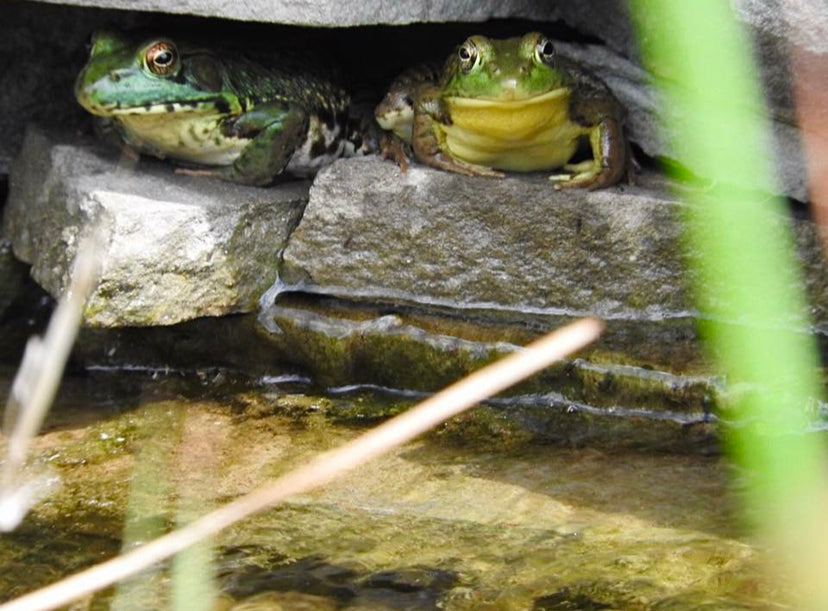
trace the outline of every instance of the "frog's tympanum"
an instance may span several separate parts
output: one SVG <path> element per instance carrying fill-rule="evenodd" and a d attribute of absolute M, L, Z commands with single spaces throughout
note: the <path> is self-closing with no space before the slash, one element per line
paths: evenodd
<path fill-rule="evenodd" d="M 614 185 L 626 175 L 632 177 L 632 159 L 624 133 L 624 111 L 607 86 L 595 76 L 572 60 L 559 55 L 548 38 L 536 32 L 518 38 L 494 40 L 479 36 L 471 36 L 448 58 L 441 72 L 421 67 L 404 73 L 393 84 L 375 113 L 381 127 L 396 136 L 385 142 L 385 153 L 396 158 L 405 168 L 405 156 L 400 141 L 410 144 L 415 158 L 431 166 L 468 175 L 503 176 L 499 170 L 523 172 L 562 168 L 565 173 L 553 176 L 558 188 L 580 187 L 594 189 Z M 575 164 L 569 163 L 582 143 L 589 143 L 591 158 Z"/>
<path fill-rule="evenodd" d="M 349 114 L 350 97 L 341 89 L 305 66 L 278 59 L 264 65 L 233 53 L 224 53 L 159 38 L 134 44 L 117 34 L 101 32 L 93 36 L 90 58 L 75 82 L 75 97 L 86 110 L 100 118 L 101 131 L 114 137 L 130 151 L 171 159 L 202 168 L 183 171 L 187 173 L 209 175 L 244 184 L 268 185 L 284 172 L 302 176 L 310 175 L 337 157 L 364 152 L 363 138 Z"/>

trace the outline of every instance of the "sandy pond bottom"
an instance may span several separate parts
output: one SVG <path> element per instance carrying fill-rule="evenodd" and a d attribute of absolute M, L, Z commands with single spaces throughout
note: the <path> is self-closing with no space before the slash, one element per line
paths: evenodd
<path fill-rule="evenodd" d="M 239 524 L 187 557 L 74 604 L 73 609 L 168 609 L 181 609 L 308 610 L 420 610 L 765 609 L 784 600 L 783 586 L 767 581 L 763 566 L 767 558 L 740 533 L 732 511 L 739 498 L 727 487 L 728 467 L 719 457 L 637 453 L 531 445 L 506 427 L 475 425 L 471 437 L 452 424 L 371 464 L 325 488 Z M 219 373 L 188 376 L 96 372 L 69 379 L 35 449 L 32 472 L 59 475 L 62 487 L 37 506 L 17 531 L 0 536 L 0 600 L 7 600 L 91 565 L 233 499 L 322 451 L 360 434 L 375 419 L 364 416 L 367 403 L 393 413 L 411 402 L 362 392 L 327 397 L 291 383 L 241 383 Z M 0 386 L 5 398 L 10 372 L 1 373 Z"/>

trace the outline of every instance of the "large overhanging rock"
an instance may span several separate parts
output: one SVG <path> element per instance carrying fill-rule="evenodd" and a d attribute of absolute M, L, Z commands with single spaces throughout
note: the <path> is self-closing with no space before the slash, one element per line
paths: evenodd
<path fill-rule="evenodd" d="M 219 17 L 230 19 L 302 25 L 335 27 L 380 24 L 405 24 L 421 22 L 466 21 L 483 21 L 494 18 L 521 18 L 553 21 L 561 16 L 556 3 L 539 3 L 532 0 L 457 0 L 450 2 L 373 2 L 364 0 L 304 1 L 273 2 L 269 0 L 247 0 L 243 2 L 228 2 L 224 0 L 188 0 L 177 2 L 165 2 L 161 0 L 146 0 L 138 2 L 131 0 L 48 0 L 52 3 L 124 10 L 135 10 Z"/>
<path fill-rule="evenodd" d="M 128 163 L 117 164 L 117 151 L 74 137 L 71 142 L 32 127 L 27 135 L 22 152 L 13 169 L 3 231 L 18 258 L 30 264 L 33 278 L 53 296 L 61 295 L 68 283 L 71 264 L 80 236 L 99 225 L 103 233 L 102 274 L 98 288 L 86 306 L 86 324 L 101 326 L 167 325 L 199 317 L 255 310 L 260 295 L 275 279 L 279 253 L 300 217 L 307 198 L 308 181 L 299 181 L 268 189 L 244 187 L 210 179 L 175 175 L 171 165 L 142 159 L 138 172 Z"/>

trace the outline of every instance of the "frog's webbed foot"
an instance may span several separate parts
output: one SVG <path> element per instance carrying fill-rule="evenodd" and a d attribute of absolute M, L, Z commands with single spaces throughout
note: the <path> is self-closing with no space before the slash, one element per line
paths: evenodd
<path fill-rule="evenodd" d="M 549 180 L 555 182 L 554 189 L 576 188 L 585 188 L 591 190 L 609 186 L 615 182 L 608 182 L 606 176 L 602 177 L 602 170 L 594 160 L 591 159 L 577 164 L 567 164 L 563 168 L 567 172 L 550 176 Z"/>
<path fill-rule="evenodd" d="M 394 134 L 386 133 L 382 133 L 380 137 L 379 152 L 382 159 L 392 159 L 398 166 L 404 175 L 407 171 L 410 160 L 405 145 L 401 139 Z"/>
<path fill-rule="evenodd" d="M 228 136 L 252 138 L 240 155 L 236 158 L 232 165 L 212 169 L 191 171 L 191 175 L 206 175 L 241 184 L 253 186 L 267 186 L 276 182 L 307 133 L 308 117 L 304 110 L 277 102 L 273 102 L 246 113 L 225 127 Z"/>
<path fill-rule="evenodd" d="M 468 176 L 480 176 L 498 178 L 505 177 L 504 173 L 485 166 L 467 163 L 447 156 L 440 152 L 436 152 L 429 157 L 425 162 L 429 165 L 436 168 Z"/>
<path fill-rule="evenodd" d="M 632 174 L 630 162 L 631 155 L 629 145 L 624 135 L 623 125 L 621 116 L 611 114 L 602 118 L 589 132 L 589 139 L 592 152 L 592 159 L 576 164 L 564 166 L 564 169 L 572 173 L 570 177 L 552 177 L 556 182 L 555 189 L 574 188 L 583 188 L 591 190 L 613 186 L 622 180 L 626 174 L 629 179 Z"/>

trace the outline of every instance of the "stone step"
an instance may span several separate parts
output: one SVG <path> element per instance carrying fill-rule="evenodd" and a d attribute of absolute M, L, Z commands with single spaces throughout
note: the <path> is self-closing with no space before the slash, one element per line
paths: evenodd
<path fill-rule="evenodd" d="M 244 187 L 217 180 L 176 175 L 170 165 L 151 160 L 118 159 L 118 152 L 90 140 L 32 128 L 28 133 L 11 177 L 9 199 L 5 209 L 3 232 L 12 243 L 16 257 L 32 266 L 32 277 L 55 298 L 66 288 L 79 237 L 99 226 L 103 232 L 102 277 L 86 308 L 85 323 L 94 326 L 135 326 L 168 325 L 203 316 L 214 316 L 256 310 L 259 297 L 275 280 L 279 254 L 305 206 L 309 183 L 297 180 L 273 189 Z"/>

